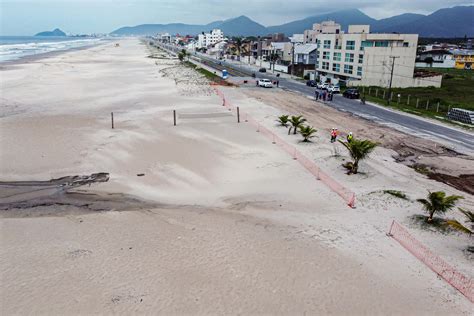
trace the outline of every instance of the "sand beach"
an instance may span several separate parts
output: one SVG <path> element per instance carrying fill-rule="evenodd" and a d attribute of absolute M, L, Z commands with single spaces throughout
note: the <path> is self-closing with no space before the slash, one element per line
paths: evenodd
<path fill-rule="evenodd" d="M 422 214 L 421 207 L 414 200 L 425 196 L 428 190 L 440 190 L 464 196 L 461 206 L 472 210 L 474 199 L 471 194 L 428 178 L 396 160 L 396 143 L 404 137 L 387 127 L 380 128 L 390 141 L 379 147 L 361 166 L 362 174 L 348 177 L 340 164 L 349 157 L 343 148 L 328 142 L 326 129 L 336 123 L 342 129 L 344 115 L 315 102 L 279 89 L 260 90 L 254 87 L 218 87 L 230 101 L 305 154 L 358 196 L 356 208 L 351 208 L 323 182 L 317 180 L 289 155 L 244 122 L 238 123 L 234 113 L 225 108 L 207 79 L 165 52 L 152 49 L 139 39 L 124 39 L 118 41 L 29 61 L 1 64 L 0 131 L 0 310 L 2 315 L 188 314 L 377 315 L 472 315 L 472 303 L 386 234 L 393 219 L 406 226 L 414 236 L 468 277 L 473 278 L 473 256 L 464 250 L 473 241 L 467 236 L 455 233 L 447 235 L 421 227 L 411 219 L 414 214 Z M 279 114 L 295 114 L 302 109 L 312 112 L 307 118 L 318 130 L 318 135 L 311 144 L 301 144 L 298 136 L 289 135 L 274 122 Z M 472 157 L 453 157 L 459 174 L 468 173 Z M 384 189 L 402 190 L 410 196 L 408 201 L 382 193 Z M 349 128 L 364 135 L 362 120 L 354 119 Z M 177 112 L 177 126 L 173 125 L 173 111 Z M 460 218 L 454 210 L 449 216 Z M 115 123 L 111 129 L 111 112 Z"/>

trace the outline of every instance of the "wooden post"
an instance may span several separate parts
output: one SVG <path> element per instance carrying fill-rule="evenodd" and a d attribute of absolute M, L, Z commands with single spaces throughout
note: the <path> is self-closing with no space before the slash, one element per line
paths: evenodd
<path fill-rule="evenodd" d="M 416 108 L 418 108 L 419 104 L 419 98 L 417 98 L 416 104 Z"/>
<path fill-rule="evenodd" d="M 407 105 L 410 105 L 410 95 L 408 95 L 407 101 Z"/>
<path fill-rule="evenodd" d="M 391 92 L 390 97 L 390 101 L 392 101 L 393 97 L 393 92 Z"/>
<path fill-rule="evenodd" d="M 240 114 L 239 107 L 237 107 L 237 122 L 240 123 Z"/>
<path fill-rule="evenodd" d="M 397 104 L 400 104 L 401 95 L 399 93 L 398 97 Z"/>
<path fill-rule="evenodd" d="M 428 110 L 429 106 L 429 100 L 427 100 L 426 106 L 426 110 Z"/>
<path fill-rule="evenodd" d="M 112 111 L 111 113 L 111 126 L 113 130 L 114 128 L 114 115 Z"/>
<path fill-rule="evenodd" d="M 378 97 L 378 89 L 376 89 L 375 96 L 376 97 Z"/>
<path fill-rule="evenodd" d="M 440 112 L 439 111 L 440 102 L 437 102 L 437 108 L 436 112 Z"/>
<path fill-rule="evenodd" d="M 369 89 L 368 94 L 371 95 L 371 87 L 369 87 Z"/>
<path fill-rule="evenodd" d="M 176 126 L 176 110 L 173 110 L 173 116 L 174 122 L 174 126 Z"/>

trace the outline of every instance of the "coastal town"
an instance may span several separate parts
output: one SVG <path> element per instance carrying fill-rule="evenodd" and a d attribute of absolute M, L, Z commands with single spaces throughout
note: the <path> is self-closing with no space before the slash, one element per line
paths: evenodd
<path fill-rule="evenodd" d="M 216 314 L 263 315 L 471 315 L 474 302 L 474 219 L 474 81 L 472 33 L 459 37 L 428 36 L 422 27 L 419 33 L 390 31 L 389 21 L 372 19 L 372 23 L 348 23 L 344 20 L 314 17 L 297 32 L 266 32 L 283 28 L 254 26 L 248 18 L 242 17 L 203 24 L 150 24 L 122 27 L 103 36 L 68 36 L 58 28 L 37 34 L 37 39 L 10 38 L 0 51 L 13 58 L 0 62 L 1 81 L 0 124 L 0 315 L 100 315 L 119 314 L 212 315 Z M 409 19 L 423 19 L 424 15 L 410 14 Z M 230 32 L 226 22 L 238 26 Z"/>

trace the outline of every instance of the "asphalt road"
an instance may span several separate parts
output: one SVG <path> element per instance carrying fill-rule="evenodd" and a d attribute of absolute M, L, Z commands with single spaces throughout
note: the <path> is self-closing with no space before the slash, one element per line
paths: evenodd
<path fill-rule="evenodd" d="M 459 152 L 469 154 L 474 153 L 474 133 L 451 127 L 412 115 L 389 109 L 376 105 L 368 104 L 362 105 L 359 100 L 352 100 L 345 98 L 340 95 L 335 95 L 332 102 L 326 102 L 327 105 L 335 108 L 341 111 L 349 112 L 353 114 L 402 131 L 414 135 L 434 140 L 443 144 L 447 147 Z M 258 78 L 264 78 L 276 80 L 276 75 L 269 73 L 256 73 L 255 70 L 243 65 L 237 65 L 214 59 L 202 54 L 196 54 L 201 60 L 205 60 L 207 65 L 220 70 L 227 69 L 230 75 L 239 76 L 251 76 L 254 72 Z M 278 78 L 280 87 L 300 93 L 309 97 L 314 97 L 315 88 L 307 86 L 303 83 L 281 77 Z M 170 48 L 176 51 L 174 47 L 168 47 Z"/>

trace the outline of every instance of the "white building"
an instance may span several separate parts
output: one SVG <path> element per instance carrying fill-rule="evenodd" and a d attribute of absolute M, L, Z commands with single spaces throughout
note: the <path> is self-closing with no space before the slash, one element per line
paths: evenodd
<path fill-rule="evenodd" d="M 341 31 L 341 25 L 337 23 L 334 21 L 323 21 L 325 22 L 313 24 L 313 28 L 310 30 L 305 30 L 303 35 L 304 35 L 303 41 L 305 44 L 308 43 L 317 43 L 317 36 L 320 34 L 339 34 Z"/>
<path fill-rule="evenodd" d="M 393 74 L 392 87 L 441 86 L 441 80 L 442 76 L 432 77 L 414 78 L 414 73 L 418 36 L 414 34 L 384 34 L 370 33 L 370 25 L 350 25 L 347 33 L 342 32 L 335 26 L 331 24 L 337 32 L 332 33 L 320 32 L 315 35 L 318 47 L 318 59 L 316 71 L 321 80 L 336 83 L 342 81 L 351 86 L 373 86 L 388 87 L 391 79 L 391 73 L 393 64 Z"/>
<path fill-rule="evenodd" d="M 164 43 L 171 43 L 171 35 L 168 33 L 163 33 L 158 35 L 158 40 Z"/>
<path fill-rule="evenodd" d="M 439 68 L 455 68 L 455 58 L 452 52 L 446 50 L 440 49 L 434 50 L 424 51 L 417 56 L 416 63 L 416 67 L 427 67 L 432 68 L 430 67 Z"/>
<path fill-rule="evenodd" d="M 201 48 L 210 46 L 215 44 L 224 40 L 224 33 L 219 29 L 214 29 L 209 33 L 203 33 L 198 35 L 198 37 L 197 48 Z"/>

